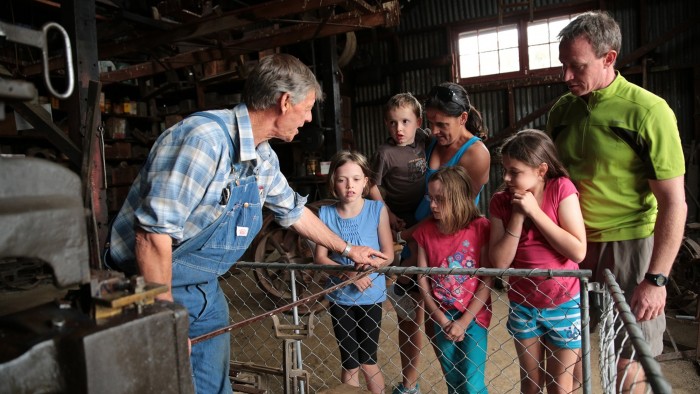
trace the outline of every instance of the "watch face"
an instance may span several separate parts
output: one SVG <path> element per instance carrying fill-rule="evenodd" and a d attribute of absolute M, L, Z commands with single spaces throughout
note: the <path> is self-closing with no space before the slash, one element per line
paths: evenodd
<path fill-rule="evenodd" d="M 655 274 L 657 275 L 650 274 L 646 274 L 646 279 L 647 279 L 657 286 L 661 287 L 666 285 L 668 281 L 668 278 L 661 274 Z"/>

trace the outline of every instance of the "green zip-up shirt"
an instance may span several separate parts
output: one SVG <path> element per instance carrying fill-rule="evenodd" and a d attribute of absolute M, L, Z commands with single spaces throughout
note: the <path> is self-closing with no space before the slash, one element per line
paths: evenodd
<path fill-rule="evenodd" d="M 561 97 L 550 111 L 546 130 L 555 142 L 560 156 L 580 194 L 581 206 L 589 242 L 606 242 L 644 238 L 652 235 L 657 214 L 657 202 L 647 181 L 669 179 L 685 174 L 685 167 L 679 132 L 675 116 L 665 100 L 638 86 L 629 82 L 618 73 L 616 78 L 608 87 L 592 92 L 587 101 L 570 93 Z"/>

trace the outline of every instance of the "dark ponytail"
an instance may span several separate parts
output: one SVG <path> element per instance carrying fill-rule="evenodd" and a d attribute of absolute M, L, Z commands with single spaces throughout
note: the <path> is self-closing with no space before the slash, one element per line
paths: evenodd
<path fill-rule="evenodd" d="M 470 104 L 468 111 L 468 115 L 467 122 L 465 126 L 469 132 L 483 140 L 486 140 L 488 137 L 488 131 L 484 125 L 482 116 L 480 112 L 474 107 Z"/>

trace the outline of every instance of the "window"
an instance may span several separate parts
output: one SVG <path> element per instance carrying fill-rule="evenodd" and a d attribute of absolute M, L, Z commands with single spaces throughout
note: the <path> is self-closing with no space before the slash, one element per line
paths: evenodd
<path fill-rule="evenodd" d="M 558 34 L 571 20 L 576 18 L 579 14 L 571 14 L 524 23 L 524 22 L 475 30 L 457 32 L 457 45 L 459 64 L 459 75 L 460 79 L 507 73 L 519 73 L 524 74 L 529 70 L 560 68 Z M 523 41 L 527 35 L 527 46 L 520 47 L 519 37 L 523 37 Z M 545 73 L 556 72 L 550 70 Z"/>
<path fill-rule="evenodd" d="M 519 71 L 520 67 L 518 47 L 518 32 L 517 25 L 507 25 L 496 28 L 482 29 L 463 33 L 459 35 L 458 41 L 460 77 L 465 78 L 510 72 Z"/>
<path fill-rule="evenodd" d="M 545 19 L 528 23 L 527 29 L 529 68 L 530 70 L 547 68 L 560 66 L 558 49 L 559 45 L 558 34 L 576 15 L 570 15 L 568 16 Z"/>

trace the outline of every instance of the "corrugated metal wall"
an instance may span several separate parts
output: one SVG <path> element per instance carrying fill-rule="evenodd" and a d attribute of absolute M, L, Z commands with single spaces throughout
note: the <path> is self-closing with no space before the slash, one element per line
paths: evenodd
<path fill-rule="evenodd" d="M 402 9 L 400 24 L 390 39 L 374 40 L 368 44 L 360 44 L 357 50 L 371 53 L 374 66 L 386 69 L 392 64 L 441 58 L 451 54 L 448 34 L 451 25 L 462 24 L 472 19 L 496 18 L 498 14 L 498 0 L 413 0 Z M 698 41 L 700 26 L 696 26 L 654 50 L 651 55 L 652 61 L 646 88 L 666 99 L 676 113 L 683 142 L 689 145 L 694 136 L 694 107 L 692 66 L 697 65 L 700 54 Z M 401 72 L 395 71 L 382 75 L 381 83 L 355 85 L 353 108 L 355 139 L 360 152 L 371 155 L 375 147 L 386 139 L 387 134 L 383 124 L 382 105 L 390 96 L 401 91 L 409 91 L 420 97 L 425 96 L 432 86 L 450 79 L 451 69 L 449 65 Z M 696 13 L 695 0 L 672 0 L 661 2 L 648 1 L 645 20 L 640 20 L 644 15 L 637 0 L 618 0 L 604 3 L 623 29 L 622 57 L 671 30 Z M 491 137 L 508 126 L 508 90 L 501 89 L 492 91 L 471 93 L 473 104 L 481 111 Z M 555 84 L 512 89 L 515 119 L 521 119 L 565 92 L 566 86 Z M 546 6 L 571 4 L 573 1 L 555 0 L 534 0 L 535 9 Z M 500 168 L 494 165 L 491 183 L 485 201 L 500 182 Z M 546 123 L 546 114 L 524 126 L 542 128 Z M 641 74 L 627 76 L 633 82 L 641 84 Z M 394 83 L 401 86 L 392 86 L 391 80 L 397 76 Z M 505 3 L 514 3 L 520 0 L 506 0 Z"/>

